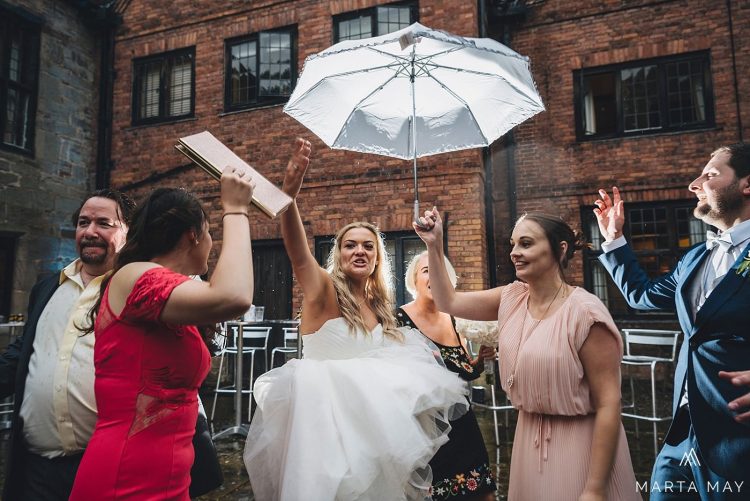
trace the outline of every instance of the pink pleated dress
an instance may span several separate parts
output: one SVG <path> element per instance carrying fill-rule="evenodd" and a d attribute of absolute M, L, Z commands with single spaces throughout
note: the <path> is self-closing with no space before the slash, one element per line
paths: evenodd
<path fill-rule="evenodd" d="M 593 324 L 600 323 L 616 337 L 622 356 L 622 340 L 609 312 L 598 298 L 581 288 L 575 288 L 557 310 L 539 322 L 528 314 L 524 327 L 529 286 L 522 282 L 514 282 L 504 288 L 499 309 L 499 355 L 501 384 L 519 414 L 511 458 L 508 500 L 513 501 L 576 500 L 583 490 L 588 476 L 595 416 L 588 384 L 578 352 L 586 339 Z M 640 500 L 624 429 L 620 423 L 620 434 L 607 492 L 607 500 Z M 507 381 L 513 372 L 514 380 L 510 389 Z"/>

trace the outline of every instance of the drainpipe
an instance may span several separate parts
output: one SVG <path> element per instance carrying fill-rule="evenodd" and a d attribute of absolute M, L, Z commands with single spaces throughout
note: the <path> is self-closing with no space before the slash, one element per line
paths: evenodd
<path fill-rule="evenodd" d="M 736 108 L 739 142 L 743 142 L 743 127 L 741 115 L 740 98 L 737 75 L 735 39 L 733 29 L 733 23 L 731 5 L 731 0 L 726 0 L 726 4 L 728 20 L 728 24 L 730 37 L 730 42 L 732 58 L 733 78 Z"/>
<path fill-rule="evenodd" d="M 100 76 L 99 89 L 99 103 L 95 184 L 97 189 L 109 188 L 110 184 L 110 175 L 112 168 L 111 148 L 113 113 L 113 90 L 115 73 L 114 63 L 115 34 L 120 17 L 112 12 L 105 14 L 107 18 L 101 32 Z"/>
<path fill-rule="evenodd" d="M 482 161 L 484 169 L 484 183 L 485 187 L 484 192 L 485 216 L 485 238 L 487 249 L 489 277 L 489 287 L 492 288 L 496 287 L 498 283 L 497 270 L 497 265 L 494 230 L 495 225 L 494 210 L 492 163 L 491 149 L 488 145 L 487 147 L 482 148 Z M 479 37 L 483 38 L 487 36 L 487 23 L 486 0 L 478 0 L 479 33 Z"/>

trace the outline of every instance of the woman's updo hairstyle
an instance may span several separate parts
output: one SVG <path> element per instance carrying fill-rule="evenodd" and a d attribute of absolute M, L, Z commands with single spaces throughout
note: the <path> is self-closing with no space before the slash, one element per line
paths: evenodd
<path fill-rule="evenodd" d="M 581 232 L 575 230 L 563 220 L 559 217 L 539 212 L 532 212 L 523 214 L 516 222 L 516 226 L 523 220 L 533 221 L 541 227 L 550 244 L 553 255 L 559 264 L 561 271 L 567 269 L 568 264 L 576 251 L 586 247 L 585 241 Z M 560 242 L 567 242 L 567 250 L 563 256 Z"/>

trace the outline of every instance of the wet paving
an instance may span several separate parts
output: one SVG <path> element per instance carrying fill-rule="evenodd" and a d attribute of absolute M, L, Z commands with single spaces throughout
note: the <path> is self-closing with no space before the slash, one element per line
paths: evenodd
<path fill-rule="evenodd" d="M 224 486 L 198 499 L 203 501 L 216 500 L 250 501 L 254 499 L 249 481 L 242 460 L 242 455 L 245 439 L 239 436 L 234 436 L 215 441 L 225 477 Z M 500 445 L 496 447 L 493 429 L 493 417 L 491 412 L 483 409 L 475 409 L 491 462 L 496 474 L 498 486 L 497 500 L 506 500 L 508 485 L 509 462 L 515 423 L 515 411 L 498 412 L 498 432 Z M 652 424 L 641 421 L 636 435 L 635 420 L 625 418 L 624 423 L 638 483 L 648 481 L 654 459 Z M 232 425 L 234 419 L 233 400 L 231 396 L 221 396 L 218 401 L 215 429 L 220 430 Z M 647 382 L 639 377 L 635 384 L 637 397 L 636 402 L 639 409 L 646 409 L 650 407 Z M 8 452 L 8 431 L 0 431 L 0 486 L 4 481 L 5 464 Z M 669 412 L 672 386 L 668 384 L 658 390 L 657 400 L 661 414 Z M 213 397 L 210 379 L 201 391 L 203 401 L 209 410 Z M 669 423 L 660 423 L 658 427 L 659 438 L 662 439 Z M 623 392 L 629 387 L 624 385 Z M 624 401 L 628 397 L 624 393 Z M 647 494 L 642 495 L 647 500 Z"/>
<path fill-rule="evenodd" d="M 510 456 L 515 426 L 515 411 L 497 412 L 499 447 L 495 443 L 493 417 L 492 412 L 484 409 L 475 409 L 496 478 L 498 487 L 497 496 L 498 501 L 507 499 Z M 219 489 L 198 499 L 203 500 L 224 500 L 249 501 L 254 499 L 251 488 L 242 460 L 242 451 L 244 447 L 244 437 L 232 437 L 216 441 L 216 445 L 225 476 L 225 484 Z M 654 458 L 652 424 L 644 421 L 639 422 L 637 435 L 635 420 L 626 418 L 622 420 L 625 427 L 637 481 L 641 484 L 649 480 Z M 232 424 L 233 412 L 230 397 L 222 397 L 217 412 L 216 426 L 219 431 Z M 647 382 L 639 377 L 635 380 L 636 402 L 639 412 L 649 408 L 651 404 Z M 660 415 L 669 414 L 671 403 L 671 384 L 667 383 L 658 390 L 657 401 Z M 660 441 L 668 427 L 668 421 L 657 425 L 657 431 Z M 629 383 L 623 386 L 623 395 L 625 403 L 629 402 Z M 213 397 L 208 391 L 204 396 L 204 402 L 209 403 Z M 643 493 L 644 499 L 648 499 L 648 495 Z"/>

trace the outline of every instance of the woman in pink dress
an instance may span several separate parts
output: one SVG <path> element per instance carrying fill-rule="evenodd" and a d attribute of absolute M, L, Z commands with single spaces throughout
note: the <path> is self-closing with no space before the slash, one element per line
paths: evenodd
<path fill-rule="evenodd" d="M 206 344 L 195 325 L 219 322 L 239 316 L 251 306 L 253 293 L 252 260 L 248 210 L 253 188 L 245 173 L 228 167 L 221 179 L 221 202 L 223 209 L 223 246 L 214 272 L 209 282 L 191 280 L 190 275 L 206 274 L 212 242 L 207 216 L 197 199 L 182 189 L 160 188 L 151 193 L 136 212 L 111 278 L 105 281 L 93 328 L 96 339 L 94 357 L 98 421 L 79 468 L 70 499 L 76 501 L 103 500 L 189 500 L 190 468 L 194 457 L 192 442 L 198 410 L 197 390 L 210 369 L 210 357 Z"/>
<path fill-rule="evenodd" d="M 436 208 L 419 218 L 424 229 L 415 224 L 415 229 L 428 248 L 432 295 L 439 309 L 454 316 L 475 320 L 498 319 L 500 374 L 501 385 L 519 412 L 511 460 L 508 500 L 567 500 L 640 500 L 620 414 L 620 364 L 622 344 L 619 332 L 606 308 L 598 298 L 584 290 L 566 283 L 564 270 L 580 243 L 573 230 L 559 218 L 542 214 L 526 214 L 517 221 L 511 236 L 511 258 L 518 280 L 505 286 L 483 291 L 455 292 L 443 265 L 442 222 Z"/>

